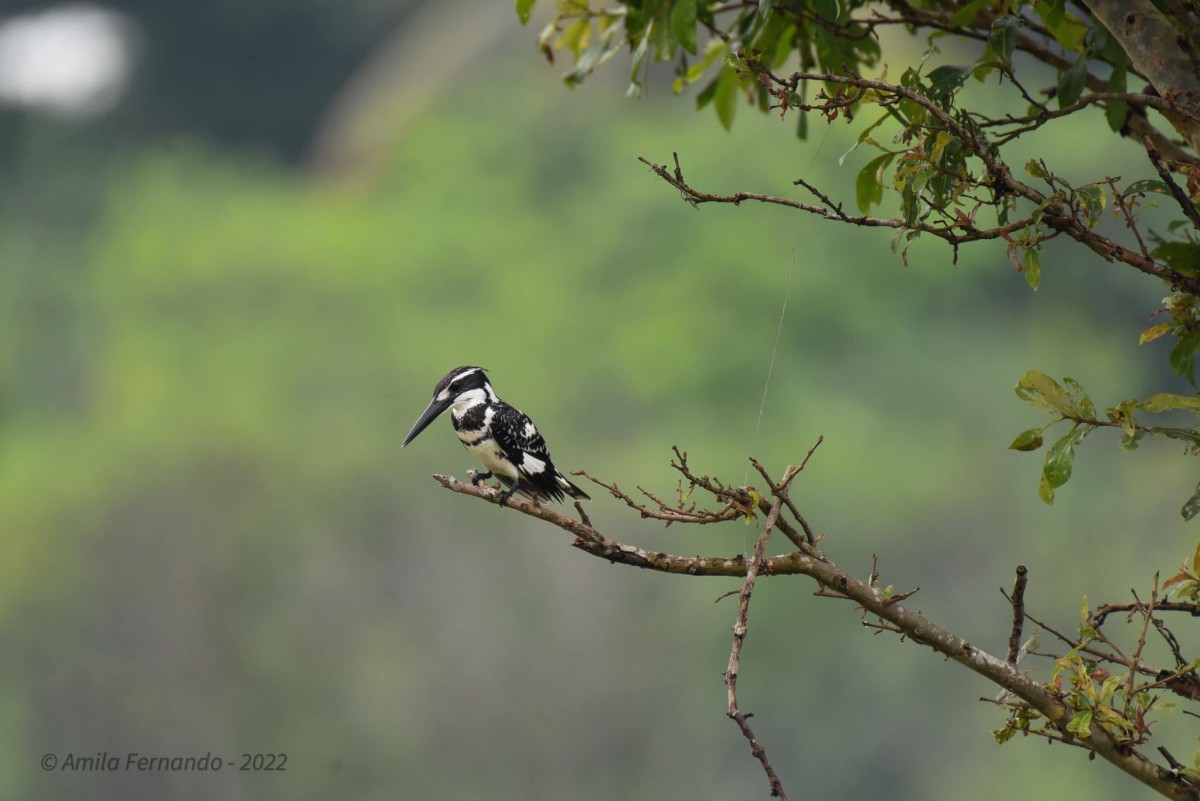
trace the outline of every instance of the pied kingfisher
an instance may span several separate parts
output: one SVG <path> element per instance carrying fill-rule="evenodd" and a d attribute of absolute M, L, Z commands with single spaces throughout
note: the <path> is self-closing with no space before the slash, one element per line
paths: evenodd
<path fill-rule="evenodd" d="M 566 478 L 553 464 L 544 439 L 528 416 L 500 399 L 492 389 L 482 367 L 464 366 L 451 371 L 437 383 L 432 400 L 404 439 L 402 447 L 406 446 L 437 417 L 450 408 L 452 424 L 462 443 L 489 471 L 473 476 L 472 482 L 477 485 L 485 479 L 495 476 L 509 488 L 500 495 L 501 505 L 518 492 L 538 502 L 539 496 L 562 502 L 565 494 L 577 499 L 591 499 L 585 492 Z"/>

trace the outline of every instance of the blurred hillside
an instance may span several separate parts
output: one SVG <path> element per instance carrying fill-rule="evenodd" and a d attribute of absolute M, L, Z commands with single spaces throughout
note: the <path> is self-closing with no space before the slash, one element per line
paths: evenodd
<path fill-rule="evenodd" d="M 833 559 L 866 575 L 875 551 L 887 582 L 922 588 L 912 605 L 993 652 L 1006 642 L 1008 608 L 998 592 L 1020 562 L 1030 567 L 1029 610 L 1070 629 L 1084 594 L 1105 599 L 1178 564 L 1192 540 L 1177 511 L 1196 481 L 1172 449 L 1152 443 L 1129 455 L 1101 435 L 1086 443 L 1054 508 L 1036 498 L 1038 458 L 1005 450 L 1014 433 L 1041 422 L 1010 391 L 1025 369 L 1074 375 L 1102 405 L 1180 385 L 1136 337 L 1165 288 L 1070 249 L 1048 249 L 1037 295 L 997 251 L 916 246 L 905 269 L 884 234 L 836 228 L 774 208 L 690 208 L 635 160 L 680 154 L 696 186 L 787 193 L 797 175 L 823 186 L 848 186 L 868 155 L 848 151 L 859 128 L 817 125 L 804 143 L 777 121 L 743 113 L 730 134 L 663 88 L 630 102 L 615 71 L 569 93 L 512 15 L 382 0 L 173 4 L 112 2 L 130 59 L 128 77 L 107 112 L 76 113 L 13 97 L 0 111 L 0 519 L 0 799 L 685 799 L 766 798 L 766 783 L 725 711 L 722 681 L 734 603 L 712 601 L 738 583 L 661 576 L 608 565 L 571 549 L 559 531 L 440 490 L 427 476 L 475 466 L 440 420 L 403 452 L 398 445 L 442 374 L 461 363 L 487 366 L 498 393 L 536 418 L 561 467 L 669 493 L 669 447 L 678 443 L 699 470 L 740 483 L 751 452 L 776 471 L 826 437 L 795 491 Z M 742 701 L 786 782 L 806 798 L 959 799 L 965 781 L 982 801 L 1021 795 L 1049 799 L 1068 786 L 1095 799 L 1133 798 L 1141 788 L 1077 754 L 1020 739 L 999 749 L 990 687 L 920 648 L 860 630 L 856 615 L 797 580 L 761 581 L 742 665 Z M 75 773 L 40 769 L 43 753 L 162 755 L 287 753 L 282 773 Z M 598 497 L 588 514 L 612 536 L 648 547 L 687 553 L 737 553 L 753 541 L 753 528 L 661 529 Z M 1054 141 L 1031 144 L 1066 174 L 1099 161 L 1134 177 L 1145 168 L 1107 136 L 1088 149 Z M 755 424 L 792 258 L 796 271 L 761 431 Z M 51 5 L 6 3 L 0 25 Z"/>

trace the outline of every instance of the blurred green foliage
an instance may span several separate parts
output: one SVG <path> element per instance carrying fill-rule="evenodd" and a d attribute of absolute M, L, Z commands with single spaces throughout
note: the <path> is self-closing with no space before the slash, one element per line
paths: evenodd
<path fill-rule="evenodd" d="M 711 601 L 733 585 L 626 571 L 578 554 L 555 532 L 438 490 L 427 475 L 473 466 L 442 422 L 402 453 L 398 443 L 444 371 L 463 362 L 488 366 L 499 393 L 537 419 L 561 467 L 670 492 L 669 445 L 687 449 L 696 468 L 739 483 L 750 452 L 775 469 L 827 438 L 795 491 L 837 562 L 866 570 L 878 551 L 886 583 L 924 586 L 915 605 L 985 647 L 1001 648 L 1008 626 L 998 587 L 1019 561 L 1030 566 L 1030 608 L 1072 617 L 1071 599 L 1126 591 L 1130 579 L 1176 563 L 1188 533 L 1175 512 L 1189 481 L 1163 467 L 1157 442 L 1122 460 L 1104 450 L 1075 465 L 1078 490 L 1048 509 L 1034 498 L 1027 464 L 1005 448 L 1013 431 L 1032 424 L 1010 386 L 1032 364 L 1055 376 L 1068 369 L 1097 394 L 1164 386 L 1127 332 L 1159 288 L 1048 247 L 1041 292 L 1033 297 L 1005 260 L 966 256 L 956 269 L 939 246 L 915 245 L 908 270 L 889 254 L 887 236 L 834 230 L 774 209 L 689 209 L 635 162 L 679 149 L 707 183 L 786 192 L 795 174 L 849 184 L 868 156 L 836 166 L 858 131 L 837 126 L 802 145 L 764 118 L 725 133 L 662 93 L 632 104 L 599 82 L 571 98 L 535 63 L 514 21 L 512 38 L 478 58 L 473 74 L 411 122 L 366 186 L 317 181 L 279 160 L 199 134 L 89 152 L 85 132 L 32 119 L 14 147 L 22 176 L 4 189 L 3 251 L 0 368 L 0 634 L 0 798 L 708 798 L 765 796 L 762 778 L 724 712 L 721 679 L 734 607 Z M 810 596 L 807 584 L 761 581 L 743 663 L 743 700 L 778 769 L 813 796 L 957 799 L 968 776 L 980 799 L 1008 797 L 1014 773 L 1043 797 L 1127 798 L 1131 787 L 1041 744 L 994 750 L 995 711 L 973 700 L 988 688 L 923 650 L 860 632 L 850 610 Z M 43 752 L 164 754 L 287 752 L 284 774 L 72 774 L 38 769 Z M 665 551 L 732 553 L 746 548 L 754 529 L 661 530 L 598 498 L 589 514 L 612 535 Z M 754 429 L 791 259 L 797 270 L 762 428 Z"/>

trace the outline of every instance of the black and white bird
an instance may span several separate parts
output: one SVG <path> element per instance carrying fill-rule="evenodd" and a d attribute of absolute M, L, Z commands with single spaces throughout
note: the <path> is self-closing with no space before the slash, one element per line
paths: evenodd
<path fill-rule="evenodd" d="M 508 487 L 499 497 L 502 504 L 518 492 L 538 502 L 542 497 L 561 502 L 565 494 L 578 499 L 591 499 L 584 491 L 570 481 L 554 466 L 543 438 L 530 418 L 498 397 L 493 390 L 482 367 L 464 366 L 451 371 L 437 383 L 432 400 L 404 439 L 402 448 L 412 441 L 439 415 L 450 408 L 452 424 L 462 444 L 487 468 L 487 472 L 476 474 L 471 481 L 476 484 L 494 475 Z"/>

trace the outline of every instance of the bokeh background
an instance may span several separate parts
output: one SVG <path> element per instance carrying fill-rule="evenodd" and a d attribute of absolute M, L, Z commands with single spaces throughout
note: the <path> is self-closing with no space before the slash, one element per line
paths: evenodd
<path fill-rule="evenodd" d="M 862 126 L 813 122 L 807 142 L 787 123 L 743 109 L 731 133 L 669 91 L 670 65 L 654 66 L 647 98 L 625 98 L 626 58 L 573 92 L 541 57 L 508 3 L 286 0 L 190 3 L 127 0 L 87 6 L 8 0 L 0 10 L 0 799 L 766 799 L 766 780 L 725 712 L 722 680 L 735 604 L 713 601 L 738 581 L 663 576 L 610 565 L 571 549 L 562 531 L 437 488 L 430 472 L 464 473 L 473 463 L 441 420 L 403 452 L 398 445 L 442 374 L 461 363 L 488 366 L 498 392 L 537 419 L 560 466 L 671 493 L 670 445 L 686 448 L 696 468 L 740 484 L 750 453 L 778 472 L 826 436 L 795 492 L 833 559 L 865 577 L 877 552 L 885 583 L 922 588 L 910 603 L 982 647 L 1003 654 L 1010 612 L 997 589 L 1028 565 L 1030 611 L 1071 629 L 1082 597 L 1120 599 L 1190 553 L 1196 533 L 1177 514 L 1196 479 L 1178 448 L 1152 443 L 1129 455 L 1102 433 L 1085 443 L 1055 507 L 1036 498 L 1040 457 L 1005 450 L 1014 434 L 1041 421 L 1011 393 L 1025 369 L 1075 376 L 1102 406 L 1154 391 L 1187 391 L 1165 368 L 1164 343 L 1136 344 L 1165 287 L 1077 248 L 1051 245 L 1036 295 L 995 246 L 964 249 L 957 266 L 937 243 L 917 243 L 905 268 L 882 232 L 844 229 L 772 207 L 690 207 L 635 160 L 679 154 L 697 187 L 787 193 L 801 176 L 852 202 L 853 177 L 871 153 L 849 150 Z M 742 668 L 742 703 L 794 798 L 982 799 L 1138 796 L 1140 786 L 1079 753 L 1027 739 L 997 747 L 991 686 L 926 650 L 863 630 L 849 606 L 814 597 L 807 579 L 760 581 Z M 284 773 L 43 772 L 41 755 L 287 753 Z M 1027 146 L 1073 180 L 1147 172 L 1097 114 Z M 662 529 L 596 493 L 590 517 L 613 537 L 665 551 L 732 554 L 753 543 L 755 528 Z M 796 271 L 760 432 L 755 424 L 793 258 Z M 1195 745 L 1179 718 L 1161 724 L 1181 759 Z M 889 52 L 895 70 L 922 57 L 922 41 Z"/>

